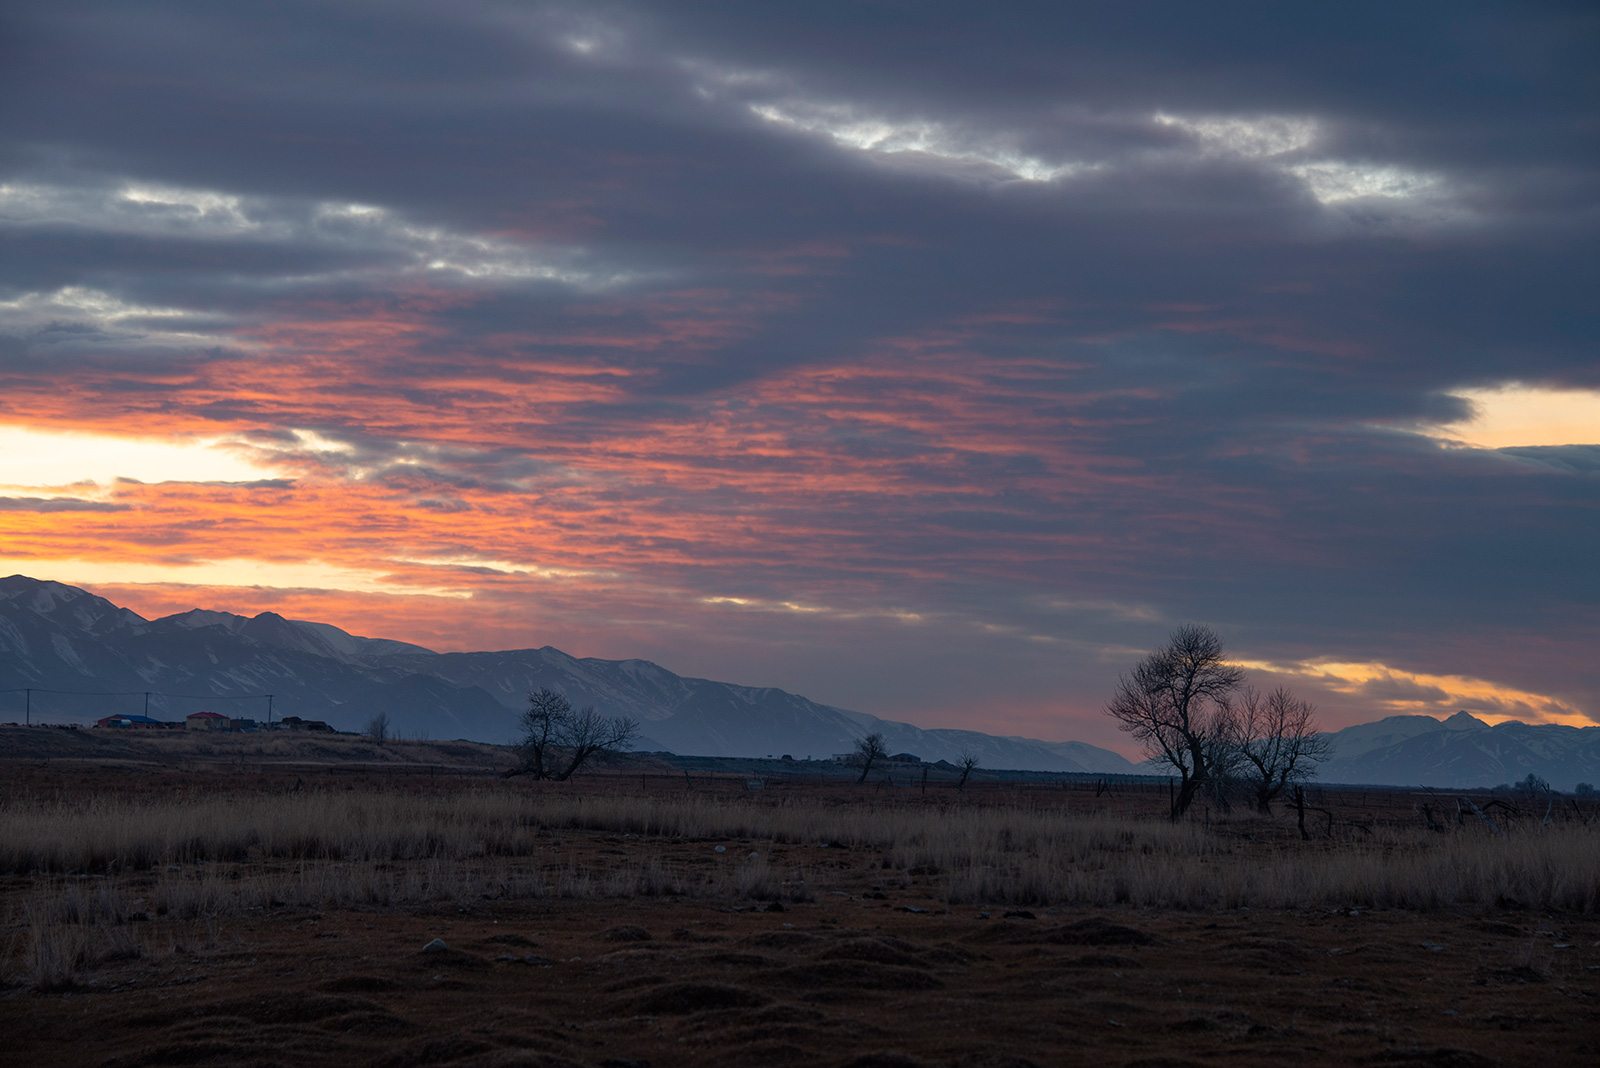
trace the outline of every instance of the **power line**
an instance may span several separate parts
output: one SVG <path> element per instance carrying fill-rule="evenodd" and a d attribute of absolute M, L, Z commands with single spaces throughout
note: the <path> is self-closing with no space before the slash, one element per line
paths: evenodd
<path fill-rule="evenodd" d="M 55 689 L 39 687 L 16 687 L 18 688 L 0 689 L 0 693 L 42 693 L 91 696 L 154 696 L 204 700 L 247 700 L 266 699 L 275 695 L 265 693 L 240 695 L 202 694 L 189 694 L 159 691 L 90 691 Z"/>
<path fill-rule="evenodd" d="M 267 700 L 267 721 L 271 724 L 274 694 L 266 693 L 238 695 L 208 694 L 190 694 L 161 691 L 91 691 L 36 687 L 16 687 L 0 689 L 0 694 L 24 693 L 26 697 L 26 720 L 31 726 L 31 706 L 33 693 L 81 696 L 144 696 L 144 713 L 148 718 L 150 697 L 154 696 L 170 698 L 198 700 Z"/>

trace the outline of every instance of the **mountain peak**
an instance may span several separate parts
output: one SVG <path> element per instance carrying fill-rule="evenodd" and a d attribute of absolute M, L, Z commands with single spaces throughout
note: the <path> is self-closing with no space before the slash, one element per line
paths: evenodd
<path fill-rule="evenodd" d="M 244 622 L 244 618 L 230 613 L 198 608 L 164 617 L 156 622 L 170 624 L 188 629 L 194 629 L 207 626 L 222 626 L 230 630 L 237 630 L 239 625 Z"/>
<path fill-rule="evenodd" d="M 1489 724 L 1473 716 L 1465 710 L 1461 710 L 1441 722 L 1442 728 L 1450 730 L 1464 730 L 1487 729 Z"/>
<path fill-rule="evenodd" d="M 40 580 L 17 574 L 0 579 L 0 601 L 78 630 L 91 631 L 147 623 L 145 619 L 128 609 L 120 607 L 81 588 L 50 580 Z"/>

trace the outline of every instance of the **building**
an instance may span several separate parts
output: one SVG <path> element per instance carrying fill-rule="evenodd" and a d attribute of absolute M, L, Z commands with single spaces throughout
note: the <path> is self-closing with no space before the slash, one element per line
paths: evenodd
<path fill-rule="evenodd" d="M 332 727 L 323 721 L 307 720 L 297 716 L 287 716 L 280 721 L 282 728 L 292 730 L 299 730 L 332 732 Z"/>
<path fill-rule="evenodd" d="M 144 729 L 168 729 L 176 727 L 176 724 L 151 718 L 143 715 L 115 715 L 102 718 L 95 723 L 96 728 Z"/>
<path fill-rule="evenodd" d="M 213 712 L 206 711 L 187 715 L 185 721 L 185 730 L 201 730 L 228 731 L 233 728 L 233 722 L 229 717 Z"/>

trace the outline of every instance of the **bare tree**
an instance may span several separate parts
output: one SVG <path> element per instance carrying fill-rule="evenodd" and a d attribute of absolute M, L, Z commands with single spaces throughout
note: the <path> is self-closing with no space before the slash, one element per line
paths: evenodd
<path fill-rule="evenodd" d="M 961 775 L 957 785 L 958 791 L 964 793 L 964 786 L 971 773 L 979 764 L 979 756 L 970 749 L 961 752 L 956 763 L 961 770 Z"/>
<path fill-rule="evenodd" d="M 560 744 L 564 759 L 562 769 L 552 776 L 557 780 L 567 780 L 585 762 L 597 753 L 626 749 L 638 734 L 639 728 L 637 721 L 627 717 L 608 717 L 601 714 L 591 705 L 571 713 L 564 723 L 560 738 Z"/>
<path fill-rule="evenodd" d="M 1170 814 L 1175 821 L 1186 812 L 1200 789 L 1208 785 L 1232 733 L 1231 695 L 1244 681 L 1244 671 L 1226 662 L 1220 637 L 1208 626 L 1186 623 L 1173 632 L 1165 645 L 1146 656 L 1130 673 L 1121 677 L 1116 693 L 1104 711 L 1118 721 L 1119 728 L 1139 740 L 1149 758 L 1172 769 L 1180 779 Z"/>
<path fill-rule="evenodd" d="M 1291 788 L 1314 777 L 1317 766 L 1328 756 L 1330 744 L 1320 733 L 1314 717 L 1315 708 L 1311 703 L 1297 698 L 1282 686 L 1264 697 L 1252 689 L 1246 689 L 1234 705 L 1237 765 L 1259 811 L 1270 814 L 1272 802 Z"/>
<path fill-rule="evenodd" d="M 873 732 L 858 740 L 855 749 L 855 757 L 862 762 L 862 768 L 858 784 L 864 783 L 874 763 L 887 755 L 886 741 L 881 733 Z"/>
<path fill-rule="evenodd" d="M 387 712 L 379 712 L 370 719 L 364 728 L 364 732 L 368 738 L 381 744 L 389 738 L 391 733 L 391 721 Z"/>
<path fill-rule="evenodd" d="M 553 747 L 557 745 L 562 726 L 573 710 L 565 695 L 549 688 L 542 688 L 529 694 L 529 706 L 520 717 L 522 733 L 516 747 L 520 758 L 519 766 L 508 774 L 530 774 L 536 779 L 548 778 L 547 760 Z"/>
<path fill-rule="evenodd" d="M 1233 797 L 1248 777 L 1244 772 L 1248 765 L 1241 743 L 1243 736 L 1241 717 L 1234 701 L 1225 697 L 1211 709 L 1211 729 L 1205 745 L 1206 762 L 1209 770 L 1204 788 L 1219 811 L 1226 812 L 1231 810 Z"/>
<path fill-rule="evenodd" d="M 549 688 L 542 688 L 529 694 L 529 707 L 521 715 L 522 733 L 516 745 L 519 757 L 519 765 L 501 776 L 531 775 L 535 779 L 567 780 L 589 759 L 598 753 L 626 748 L 638 734 L 638 722 L 626 717 L 605 717 L 590 705 L 575 711 L 566 695 Z"/>

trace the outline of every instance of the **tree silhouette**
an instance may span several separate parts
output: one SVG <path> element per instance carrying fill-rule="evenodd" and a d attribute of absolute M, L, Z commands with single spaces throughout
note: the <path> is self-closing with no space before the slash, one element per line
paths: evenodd
<path fill-rule="evenodd" d="M 963 750 L 960 754 L 956 763 L 961 770 L 961 774 L 958 783 L 958 792 L 964 793 L 964 787 L 971 773 L 979 765 L 979 756 L 971 750 Z"/>
<path fill-rule="evenodd" d="M 503 773 L 502 777 L 529 775 L 536 779 L 567 780 L 596 753 L 625 749 L 638 734 L 638 722 L 626 717 L 606 717 L 590 705 L 575 711 L 566 695 L 549 688 L 542 688 L 529 694 L 529 707 L 521 715 L 522 734 L 516 744 L 519 765 Z"/>
<path fill-rule="evenodd" d="M 1237 765 L 1259 811 L 1269 815 L 1271 803 L 1294 785 L 1309 780 L 1329 752 L 1329 741 L 1320 734 L 1314 718 L 1315 706 L 1295 697 L 1282 686 L 1264 697 L 1252 689 L 1246 689 L 1235 707 Z"/>
<path fill-rule="evenodd" d="M 1186 623 L 1173 632 L 1165 645 L 1151 652 L 1132 671 L 1120 678 L 1117 691 L 1105 710 L 1123 730 L 1139 741 L 1149 759 L 1172 769 L 1179 776 L 1179 785 L 1169 814 L 1174 821 L 1182 817 L 1201 788 L 1211 784 L 1216 767 L 1230 751 L 1233 717 L 1229 698 L 1244 680 L 1243 670 L 1226 662 L 1221 638 L 1208 626 Z"/>
<path fill-rule="evenodd" d="M 882 733 L 873 732 L 858 740 L 856 744 L 856 758 L 862 762 L 862 769 L 857 784 L 863 784 L 874 763 L 887 755 L 887 746 Z"/>

